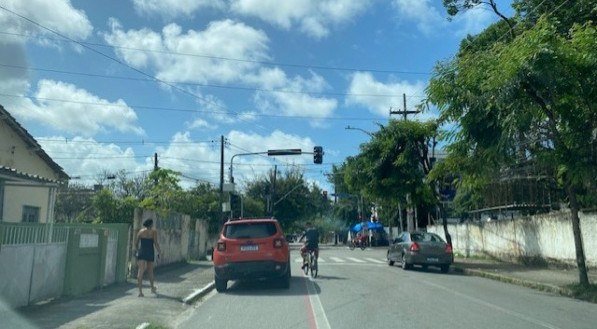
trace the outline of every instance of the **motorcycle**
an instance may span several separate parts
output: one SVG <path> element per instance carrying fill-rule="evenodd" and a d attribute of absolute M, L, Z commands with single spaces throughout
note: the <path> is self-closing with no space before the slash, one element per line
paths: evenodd
<path fill-rule="evenodd" d="M 366 237 L 357 238 L 359 237 L 352 239 L 349 244 L 349 248 L 350 250 L 354 250 L 357 246 L 358 247 L 362 250 L 365 250 L 368 245 Z"/>

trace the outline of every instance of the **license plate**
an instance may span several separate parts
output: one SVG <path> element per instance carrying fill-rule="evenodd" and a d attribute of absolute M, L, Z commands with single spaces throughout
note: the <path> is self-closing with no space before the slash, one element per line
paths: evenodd
<path fill-rule="evenodd" d="M 427 261 L 430 262 L 437 262 L 440 260 L 437 258 L 427 258 Z"/>
<path fill-rule="evenodd" d="M 240 249 L 242 251 L 258 251 L 258 246 L 256 245 L 243 245 L 245 246 L 241 246 Z"/>

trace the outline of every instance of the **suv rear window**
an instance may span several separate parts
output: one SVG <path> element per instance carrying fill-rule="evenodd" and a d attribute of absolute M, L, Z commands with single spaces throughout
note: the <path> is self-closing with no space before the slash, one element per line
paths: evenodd
<path fill-rule="evenodd" d="M 247 223 L 231 224 L 227 225 L 224 232 L 224 236 L 228 238 L 239 239 L 264 238 L 272 236 L 276 234 L 277 230 L 276 225 L 270 222 L 264 222 L 260 223 Z"/>

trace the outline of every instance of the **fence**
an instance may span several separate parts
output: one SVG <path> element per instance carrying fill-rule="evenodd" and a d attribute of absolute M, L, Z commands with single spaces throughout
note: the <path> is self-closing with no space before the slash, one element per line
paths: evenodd
<path fill-rule="evenodd" d="M 1 295 L 11 306 L 20 306 L 60 296 L 62 292 L 64 279 L 67 247 L 68 235 L 67 227 L 52 227 L 52 225 L 26 224 L 6 224 L 0 223 L 0 287 Z"/>
<path fill-rule="evenodd" d="M 0 296 L 9 306 L 18 307 L 65 295 L 77 295 L 116 282 L 126 281 L 126 266 L 129 224 L 40 224 L 0 223 Z"/>

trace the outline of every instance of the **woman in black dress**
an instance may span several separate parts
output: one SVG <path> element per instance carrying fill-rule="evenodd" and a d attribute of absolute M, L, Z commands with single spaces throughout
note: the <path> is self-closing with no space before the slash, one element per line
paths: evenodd
<path fill-rule="evenodd" d="M 138 264 L 138 275 L 137 277 L 139 293 L 139 297 L 143 297 L 142 286 L 142 282 L 145 270 L 149 271 L 148 272 L 152 293 L 156 293 L 156 288 L 154 285 L 154 281 L 153 264 L 155 260 L 154 248 L 157 250 L 159 258 L 160 248 L 158 241 L 157 232 L 153 227 L 153 219 L 148 219 L 143 222 L 143 227 L 136 236 L 135 246 Z"/>

